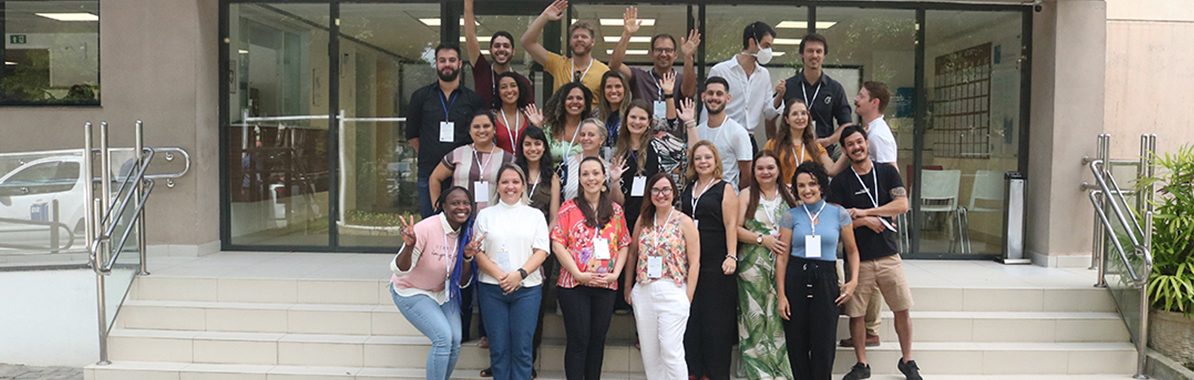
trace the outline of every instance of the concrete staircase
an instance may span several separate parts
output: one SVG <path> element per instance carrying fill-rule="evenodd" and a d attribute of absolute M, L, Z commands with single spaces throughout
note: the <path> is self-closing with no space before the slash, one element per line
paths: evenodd
<path fill-rule="evenodd" d="M 429 341 L 407 322 L 392 303 L 385 280 L 260 279 L 155 275 L 137 279 L 118 317 L 110 338 L 111 365 L 86 367 L 86 380 L 185 379 L 422 379 Z M 1135 354 L 1124 326 L 1107 291 L 1093 288 L 959 288 L 914 286 L 914 355 L 928 379 L 995 379 L 1002 375 L 1031 375 L 1041 379 L 1126 378 L 1134 369 Z M 643 378 L 641 356 L 633 347 L 634 323 L 630 316 L 615 316 L 604 361 L 608 379 Z M 563 378 L 564 332 L 561 317 L 551 314 L 546 321 L 545 341 L 538 366 L 542 378 Z M 885 313 L 881 346 L 868 350 L 875 378 L 894 378 L 899 353 L 890 313 Z M 488 366 L 488 351 L 466 342 L 453 377 L 478 379 L 478 370 Z M 835 371 L 843 374 L 854 361 L 852 350 L 839 347 Z M 839 322 L 839 336 L 846 337 L 846 319 Z"/>

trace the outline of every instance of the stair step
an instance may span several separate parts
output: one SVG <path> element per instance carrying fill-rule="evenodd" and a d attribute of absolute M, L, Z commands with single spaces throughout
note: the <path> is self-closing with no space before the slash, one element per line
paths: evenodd
<path fill-rule="evenodd" d="M 388 279 L 360 280 L 272 279 L 156 276 L 137 277 L 130 299 L 137 300 L 215 302 L 249 302 L 307 304 L 336 304 L 381 306 L 392 305 Z M 930 287 L 913 285 L 912 290 L 915 303 L 914 310 L 923 311 L 1069 311 L 1116 312 L 1115 304 L 1105 289 L 1068 287 L 1046 288 L 972 287 Z"/>
<path fill-rule="evenodd" d="M 425 337 L 391 336 L 200 332 L 118 329 L 109 334 L 113 361 L 186 362 L 213 364 L 360 367 L 395 368 L 419 368 L 424 365 L 430 342 Z M 1004 343 L 914 342 L 914 356 L 926 373 L 983 374 L 1011 374 L 1128 373 L 1134 368 L 1134 347 L 1129 343 Z M 642 372 L 641 356 L 630 340 L 609 340 L 606 345 L 605 370 L 617 372 Z M 880 346 L 868 348 L 868 357 L 876 373 L 893 373 L 900 354 L 898 343 L 887 341 Z M 560 338 L 545 338 L 541 351 L 541 369 L 562 371 L 564 340 Z M 467 342 L 462 346 L 457 369 L 476 370 L 487 367 L 489 351 Z M 835 370 L 845 372 L 854 362 L 852 348 L 838 347 Z"/>

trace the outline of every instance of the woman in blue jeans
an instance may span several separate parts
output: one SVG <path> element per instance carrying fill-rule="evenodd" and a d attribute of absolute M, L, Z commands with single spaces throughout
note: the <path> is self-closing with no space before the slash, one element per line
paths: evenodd
<path fill-rule="evenodd" d="M 477 294 L 483 312 L 482 317 L 489 333 L 490 367 L 495 380 L 526 380 L 532 378 L 533 355 L 533 340 L 542 294 L 542 277 L 538 269 L 547 257 L 550 243 L 546 221 L 542 212 L 530 206 L 525 190 L 526 175 L 518 165 L 508 162 L 499 169 L 495 193 L 489 207 L 479 212 L 475 226 L 479 240 L 469 245 L 481 247 L 477 262 L 481 272 Z"/>
<path fill-rule="evenodd" d="M 446 380 L 450 378 L 458 357 L 461 343 L 460 288 L 468 286 L 476 270 L 473 262 L 476 250 L 463 248 L 470 237 L 467 227 L 473 215 L 473 197 L 466 188 L 454 187 L 441 194 L 438 203 L 442 209 L 437 213 L 416 223 L 413 215 L 410 220 L 402 219 L 403 229 L 401 233 L 404 244 L 390 264 L 393 273 L 391 291 L 394 303 L 409 322 L 433 342 L 426 364 L 426 378 L 430 380 Z"/>

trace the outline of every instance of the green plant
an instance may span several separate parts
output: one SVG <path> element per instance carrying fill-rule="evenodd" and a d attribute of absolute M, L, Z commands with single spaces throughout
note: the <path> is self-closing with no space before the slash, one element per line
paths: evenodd
<path fill-rule="evenodd" d="M 1155 308 L 1166 311 L 1181 312 L 1189 316 L 1194 316 L 1194 146 L 1186 145 L 1173 154 L 1154 155 L 1155 163 L 1163 169 L 1159 175 L 1143 179 L 1137 183 L 1137 190 L 1154 184 L 1159 186 L 1157 199 L 1153 201 L 1154 207 L 1152 237 L 1152 253 L 1154 264 L 1148 283 L 1148 294 Z"/>

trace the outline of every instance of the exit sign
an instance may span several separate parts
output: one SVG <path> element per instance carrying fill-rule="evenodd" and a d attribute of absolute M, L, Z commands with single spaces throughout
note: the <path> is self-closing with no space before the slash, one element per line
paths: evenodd
<path fill-rule="evenodd" d="M 15 35 L 9 35 L 9 43 L 12 44 L 27 44 L 26 35 L 13 34 Z"/>

